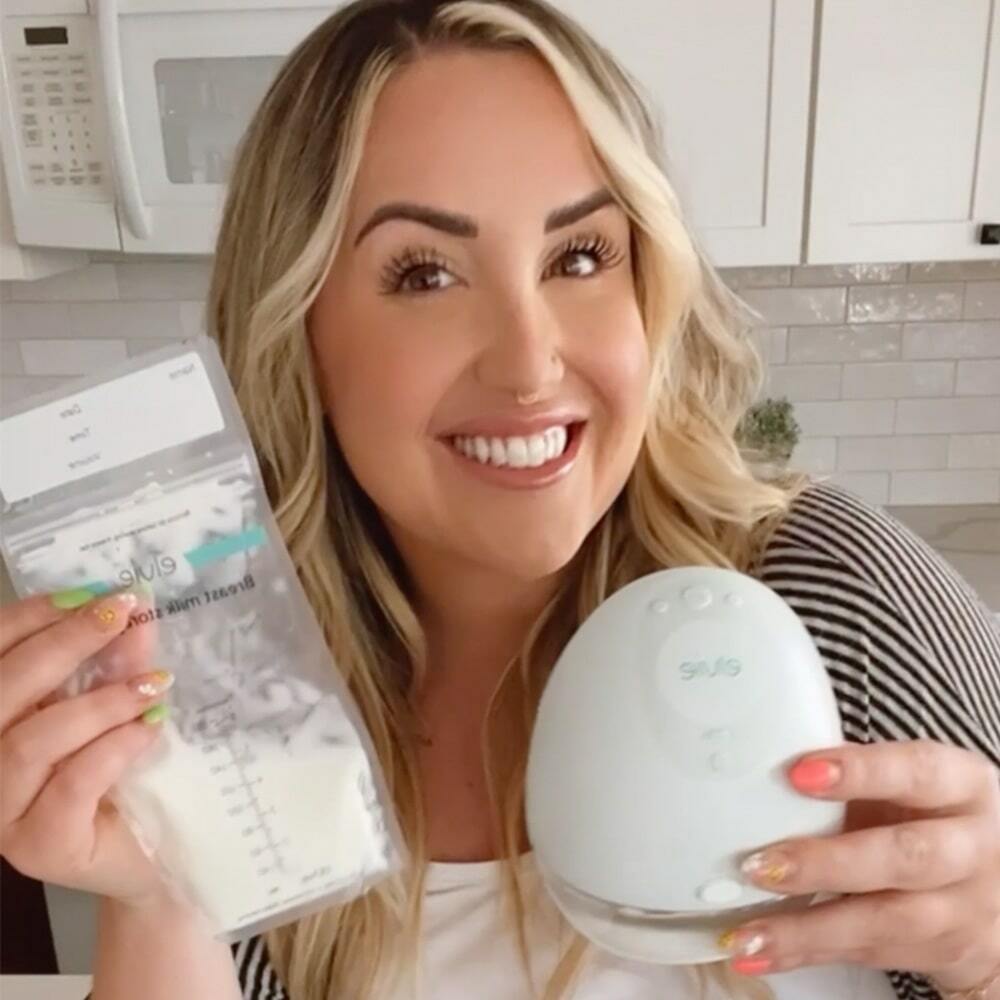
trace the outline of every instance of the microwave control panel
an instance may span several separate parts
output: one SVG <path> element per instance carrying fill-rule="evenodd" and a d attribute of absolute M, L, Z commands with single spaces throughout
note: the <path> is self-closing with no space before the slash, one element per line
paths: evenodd
<path fill-rule="evenodd" d="M 34 17 L 31 24 L 8 24 L 4 42 L 9 98 L 12 105 L 13 123 L 26 188 L 51 196 L 66 196 L 73 199 L 105 201 L 111 198 L 103 120 L 103 110 L 91 58 L 88 18 L 67 18 L 40 24 Z"/>

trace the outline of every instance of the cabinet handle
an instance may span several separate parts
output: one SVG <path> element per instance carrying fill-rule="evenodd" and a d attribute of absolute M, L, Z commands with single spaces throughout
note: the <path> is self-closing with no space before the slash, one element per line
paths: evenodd
<path fill-rule="evenodd" d="M 985 223 L 981 225 L 979 241 L 980 245 L 1000 245 L 1000 223 Z"/>

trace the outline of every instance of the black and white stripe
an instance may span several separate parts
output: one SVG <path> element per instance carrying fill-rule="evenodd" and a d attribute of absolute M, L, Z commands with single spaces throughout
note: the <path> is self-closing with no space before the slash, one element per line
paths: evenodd
<path fill-rule="evenodd" d="M 964 581 L 926 544 L 885 513 L 832 485 L 815 483 L 800 496 L 771 539 L 761 561 L 759 577 L 796 611 L 815 641 L 833 683 L 847 740 L 860 743 L 930 739 L 979 752 L 1000 769 L 1000 634 L 995 621 Z M 288 1000 L 268 962 L 261 938 L 252 938 L 233 947 L 245 1000 Z M 921 976 L 897 969 L 886 972 L 899 1000 L 941 1000 L 938 992 Z"/>

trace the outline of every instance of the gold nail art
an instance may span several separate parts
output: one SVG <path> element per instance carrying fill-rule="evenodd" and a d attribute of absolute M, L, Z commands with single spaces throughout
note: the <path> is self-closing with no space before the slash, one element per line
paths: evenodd
<path fill-rule="evenodd" d="M 136 605 L 137 601 L 136 595 L 128 592 L 124 592 L 103 599 L 94 605 L 86 605 L 86 613 L 102 632 L 110 632 L 118 630 L 123 624 L 129 613 Z"/>
<path fill-rule="evenodd" d="M 795 870 L 795 866 L 790 857 L 778 851 L 769 850 L 756 852 L 745 859 L 741 866 L 741 871 L 759 882 L 764 882 L 770 885 L 775 885 L 783 882 L 788 879 Z"/>
<path fill-rule="evenodd" d="M 163 693 L 174 684 L 174 675 L 170 672 L 162 669 L 152 672 L 136 676 L 128 682 L 129 688 L 136 694 L 143 698 L 155 697 Z"/>
<path fill-rule="evenodd" d="M 727 931 L 720 936 L 717 941 L 720 947 L 742 957 L 750 957 L 759 953 L 766 947 L 768 940 L 765 932 L 741 928 Z"/>

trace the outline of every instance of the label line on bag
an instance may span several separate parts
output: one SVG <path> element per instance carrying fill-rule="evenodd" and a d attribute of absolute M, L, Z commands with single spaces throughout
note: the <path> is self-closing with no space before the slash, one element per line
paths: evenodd
<path fill-rule="evenodd" d="M 11 503 L 223 430 L 224 419 L 201 356 L 192 351 L 0 420 L 0 493 Z"/>

